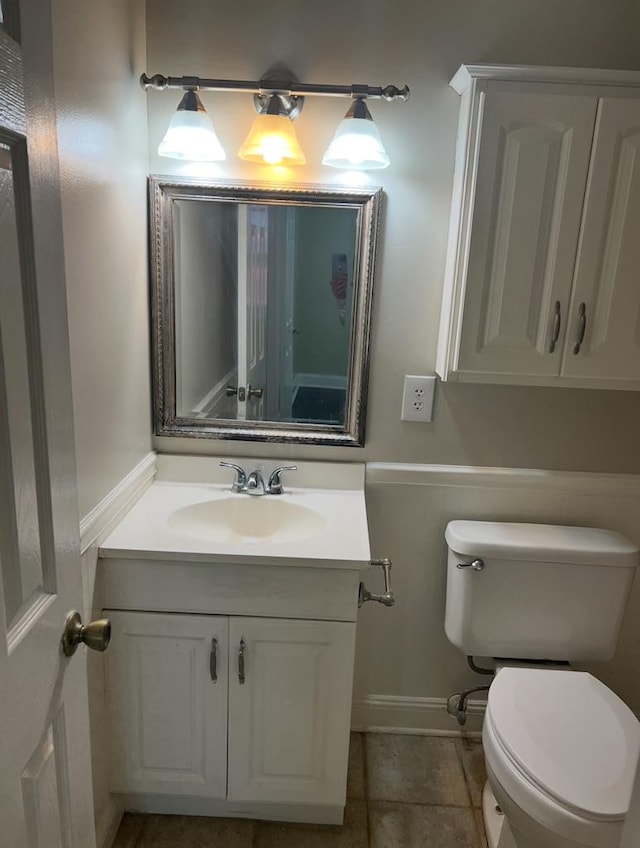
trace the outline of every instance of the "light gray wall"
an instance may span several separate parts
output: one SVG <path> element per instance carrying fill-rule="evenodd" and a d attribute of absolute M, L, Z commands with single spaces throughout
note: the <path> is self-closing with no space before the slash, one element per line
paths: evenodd
<path fill-rule="evenodd" d="M 296 329 L 300 332 L 294 338 L 294 373 L 330 374 L 345 377 L 348 368 L 350 333 L 350 321 L 340 324 L 338 305 L 331 288 L 333 254 L 347 255 L 348 280 L 347 299 L 350 314 L 352 298 L 354 252 L 353 248 L 356 229 L 356 212 L 345 209 L 303 208 L 296 212 L 296 262 L 294 308 Z"/>
<path fill-rule="evenodd" d="M 145 65 L 145 0 L 114 0 L 100 4 L 74 0 L 53 0 L 55 86 L 62 192 L 63 226 L 80 517 L 86 516 L 151 449 L 146 185 L 147 165 L 146 99 L 136 82 Z M 103 656 L 90 651 L 88 669 L 94 801 L 98 844 L 108 844 L 122 811 L 109 792 L 107 723 L 104 708 Z M 97 549 L 93 546 L 81 560 L 86 619 L 100 614 L 101 603 L 95 588 Z"/>
<path fill-rule="evenodd" d="M 638 3 L 577 0 L 541 4 L 536 0 L 430 0 L 355 0 L 351 3 L 329 0 L 320 7 L 288 0 L 274 0 L 267 14 L 253 14 L 253 4 L 231 0 L 216 2 L 154 0 L 148 11 L 148 73 L 256 79 L 275 61 L 287 63 L 303 81 L 411 85 L 412 93 L 408 104 L 370 103 L 392 161 L 390 168 L 369 176 L 388 193 L 374 311 L 367 445 L 363 450 L 298 448 L 255 445 L 255 452 L 271 456 L 448 463 L 639 472 L 640 394 L 575 390 L 451 385 L 439 388 L 433 425 L 402 423 L 399 416 L 403 374 L 433 373 L 443 276 L 459 100 L 447 83 L 461 62 L 482 62 L 640 68 L 637 39 L 640 11 Z M 348 103 L 328 98 L 308 98 L 296 128 L 308 161 L 307 167 L 279 171 L 275 179 L 337 184 L 342 175 L 318 164 Z M 274 179 L 269 168 L 241 162 L 235 155 L 254 116 L 250 96 L 206 92 L 201 95 L 227 152 L 227 161 L 206 171 L 223 177 Z M 180 164 L 158 158 L 154 152 L 180 96 L 178 92 L 148 93 L 151 170 L 180 173 Z M 160 439 L 155 443 L 163 451 L 243 453 L 243 444 Z"/>
<path fill-rule="evenodd" d="M 68 301 L 80 513 L 84 517 L 150 450 L 147 236 L 146 188 L 147 154 L 146 99 L 136 82 L 145 64 L 145 0 L 115 0 L 100 4 L 71 0 L 54 0 L 54 53 L 56 101 L 62 189 L 63 227 Z"/>
<path fill-rule="evenodd" d="M 573 475 L 544 474 L 522 476 L 507 469 L 484 474 L 478 468 L 462 475 L 454 469 L 436 470 L 432 467 L 411 466 L 410 479 L 399 469 L 378 470 L 374 464 L 368 468 L 367 503 L 372 556 L 393 558 L 392 578 L 398 602 L 390 611 L 369 603 L 359 613 L 354 699 L 361 702 L 379 695 L 396 699 L 417 698 L 444 698 L 456 691 L 487 682 L 467 669 L 464 655 L 447 641 L 444 629 L 447 551 L 444 532 L 447 523 L 454 519 L 528 522 L 603 527 L 620 532 L 640 546 L 640 481 L 636 478 L 611 480 L 607 475 L 587 475 L 576 480 Z M 640 712 L 640 614 L 640 575 L 635 582 L 614 660 L 589 665 L 589 669 L 622 697 L 635 710 Z M 373 571 L 365 579 L 379 590 L 382 584 L 381 575 Z M 379 717 L 393 722 L 394 704 Z M 424 705 L 416 704 L 413 712 L 418 720 Z M 356 712 L 372 715 L 366 707 Z M 452 719 L 448 729 L 457 727 Z"/>
<path fill-rule="evenodd" d="M 190 417 L 194 410 L 223 378 L 237 366 L 237 346 L 235 330 L 237 309 L 237 282 L 233 260 L 236 254 L 235 248 L 225 254 L 221 242 L 221 233 L 231 233 L 235 228 L 229 226 L 229 216 L 235 217 L 234 210 L 216 203 L 185 201 L 174 204 L 175 259 L 177 278 L 175 283 L 176 335 L 176 402 L 178 415 Z"/>
<path fill-rule="evenodd" d="M 448 384 L 438 387 L 433 425 L 402 423 L 399 416 L 403 374 L 433 373 L 450 206 L 459 100 L 447 83 L 462 61 L 640 69 L 636 35 L 640 19 L 640 7 L 631 2 L 605 4 L 597 0 L 572 0 L 542 5 L 536 0 L 430 0 L 377 0 L 346 4 L 329 0 L 317 11 L 290 0 L 274 0 L 267 15 L 250 15 L 250 4 L 222 0 L 215 5 L 186 0 L 178 7 L 168 0 L 156 0 L 148 8 L 148 73 L 256 79 L 275 61 L 285 62 L 303 81 L 411 85 L 412 94 L 408 104 L 370 104 L 393 164 L 367 178 L 385 188 L 386 200 L 375 297 L 367 440 L 364 450 L 251 444 L 253 455 L 280 459 L 307 458 L 640 473 L 640 393 Z M 601 524 L 634 535 L 640 508 L 635 498 L 624 505 L 624 526 L 605 502 L 550 494 L 548 503 L 524 490 L 515 495 L 505 479 L 504 489 L 436 490 L 428 485 L 367 484 L 373 555 L 392 557 L 400 600 L 391 612 L 369 605 L 360 616 L 356 697 L 438 698 L 477 679 L 444 637 L 444 524 L 454 516 Z M 277 171 L 239 161 L 235 154 L 255 114 L 248 95 L 201 94 L 227 152 L 227 161 L 199 172 L 219 177 L 340 184 L 341 174 L 318 164 L 347 104 L 330 99 L 308 98 L 296 128 L 309 163 L 304 168 Z M 617 659 L 598 673 L 640 710 L 640 683 L 633 671 L 639 637 L 628 623 Z M 177 93 L 148 93 L 151 170 L 184 174 L 181 164 L 158 158 L 154 151 L 179 99 Z M 244 443 L 165 439 L 154 441 L 160 452 L 244 454 Z M 637 619 L 640 597 L 635 594 L 627 621 Z M 198 168 L 189 165 L 185 173 L 198 176 Z"/>

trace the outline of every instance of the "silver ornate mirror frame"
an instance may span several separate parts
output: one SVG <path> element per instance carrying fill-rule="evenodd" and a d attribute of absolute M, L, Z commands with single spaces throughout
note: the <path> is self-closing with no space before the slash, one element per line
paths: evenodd
<path fill-rule="evenodd" d="M 149 179 L 150 203 L 152 307 L 153 400 L 155 433 L 160 436 L 298 443 L 359 447 L 364 446 L 373 287 L 382 193 L 378 188 L 338 189 L 312 185 L 276 188 L 271 185 L 196 181 L 155 176 Z M 357 209 L 353 297 L 345 417 L 344 425 L 181 417 L 176 414 L 176 362 L 174 261 L 173 238 L 173 204 L 180 200 L 200 199 L 233 202 L 305 206 L 314 205 Z"/>

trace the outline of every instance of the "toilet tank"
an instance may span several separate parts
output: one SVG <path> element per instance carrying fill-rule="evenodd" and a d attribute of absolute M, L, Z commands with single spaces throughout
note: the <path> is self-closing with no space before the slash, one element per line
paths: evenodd
<path fill-rule="evenodd" d="M 613 656 L 623 615 L 640 554 L 636 545 L 617 533 L 601 529 L 531 524 L 456 520 L 448 524 L 445 535 L 449 551 L 448 555 L 445 630 L 449 640 L 469 656 L 559 660 L 607 660 Z M 477 560 L 481 561 L 482 568 L 463 567 Z"/>

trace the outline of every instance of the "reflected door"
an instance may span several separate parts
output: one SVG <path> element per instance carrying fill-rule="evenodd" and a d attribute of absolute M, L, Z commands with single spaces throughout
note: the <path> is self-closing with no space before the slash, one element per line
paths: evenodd
<path fill-rule="evenodd" d="M 27 0 L 21 4 L 22 44 L 6 3 L 0 34 L 0 326 L 0 844 L 17 848 L 90 848 L 95 845 L 91 787 L 85 657 L 83 649 L 70 659 L 63 658 L 59 643 L 68 611 L 82 604 L 65 287 L 57 171 L 51 61 L 41 47 L 51 43 L 50 3 Z"/>
<path fill-rule="evenodd" d="M 268 420 L 289 421 L 292 417 L 294 382 L 294 335 L 297 331 L 294 322 L 296 241 L 296 225 L 297 209 L 284 206 L 272 206 L 269 210 L 269 243 L 267 301 L 267 393 L 264 413 Z"/>
<path fill-rule="evenodd" d="M 267 362 L 266 354 L 267 336 L 267 300 L 269 241 L 269 210 L 265 205 L 241 205 L 238 211 L 238 385 L 246 390 L 238 392 L 238 418 L 242 420 L 264 420 L 263 410 L 266 400 Z"/>

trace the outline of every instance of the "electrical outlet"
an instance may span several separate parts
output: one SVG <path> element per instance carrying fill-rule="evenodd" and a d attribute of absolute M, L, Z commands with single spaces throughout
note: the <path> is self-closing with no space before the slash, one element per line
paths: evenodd
<path fill-rule="evenodd" d="M 420 376 L 406 375 L 404 379 L 404 387 L 402 404 L 401 419 L 405 421 L 428 422 L 432 421 L 432 417 L 436 376 Z"/>

